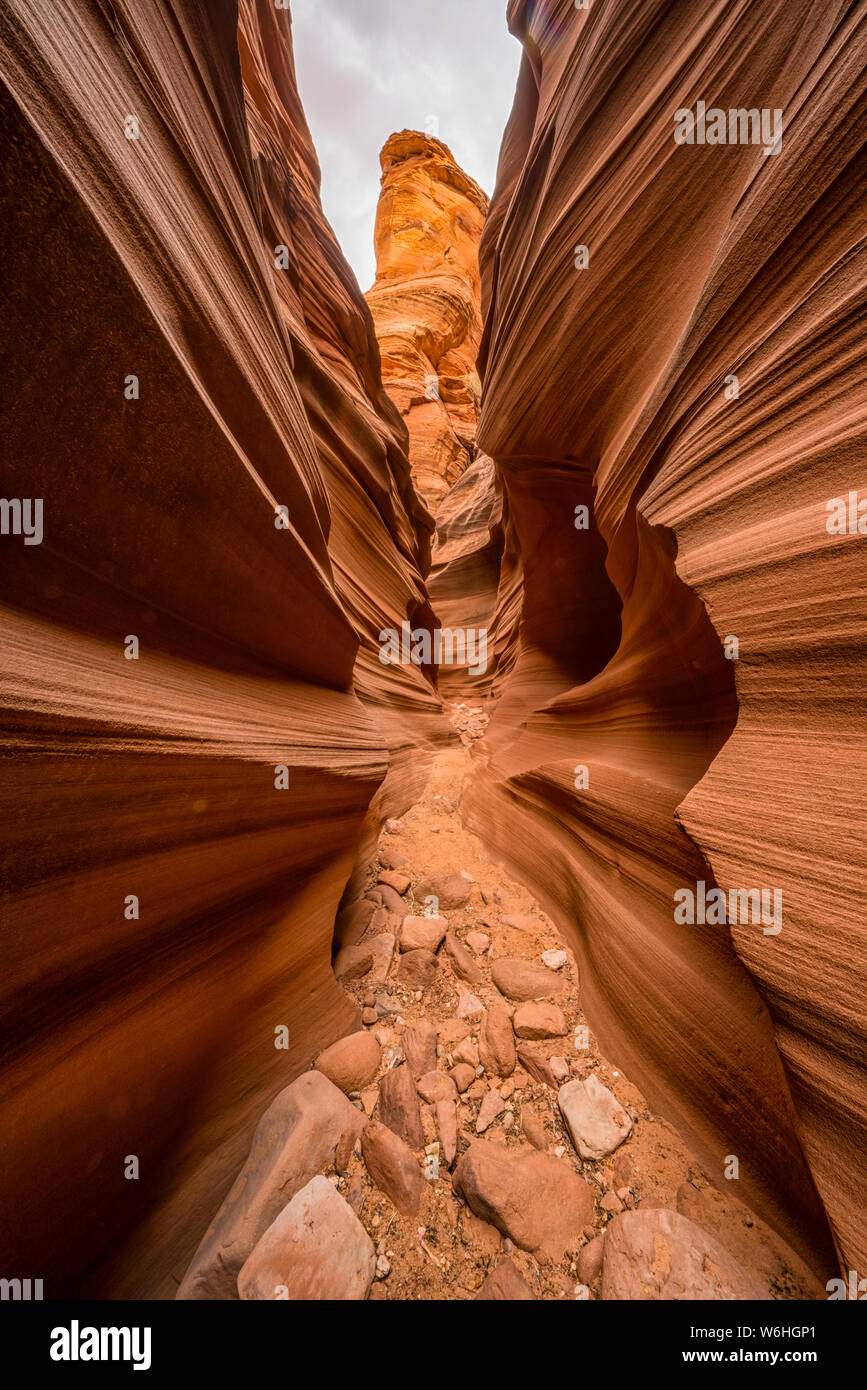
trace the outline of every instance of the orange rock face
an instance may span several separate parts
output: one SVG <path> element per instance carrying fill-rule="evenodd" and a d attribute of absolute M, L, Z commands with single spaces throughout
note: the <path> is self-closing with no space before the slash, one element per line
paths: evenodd
<path fill-rule="evenodd" d="M 425 748 L 443 738 L 439 700 L 422 670 L 379 664 L 378 631 L 429 614 L 425 584 L 432 522 L 412 485 L 401 416 L 383 392 L 371 317 L 319 207 L 317 164 L 296 92 L 288 17 L 268 0 L 171 0 L 57 7 L 51 0 L 11 0 L 1 17 L 8 295 L 2 322 L 4 495 L 44 499 L 44 543 L 3 534 L 0 594 L 4 775 L 3 946 L 4 1079 L 0 1139 L 6 1193 L 2 1271 L 39 1274 L 49 1299 L 71 1292 L 169 1296 L 248 1146 L 252 1127 L 274 1095 L 354 1021 L 329 966 L 335 910 L 369 828 L 412 803 L 425 777 Z"/>
<path fill-rule="evenodd" d="M 832 1235 L 845 1269 L 867 1265 L 862 1195 L 867 1134 L 864 913 L 858 886 L 863 863 L 865 689 L 864 536 L 829 530 L 829 502 L 864 487 L 864 283 L 862 130 L 853 115 L 864 98 L 866 69 L 844 5 L 734 3 L 711 33 L 690 3 L 576 7 L 568 0 L 535 6 L 512 0 L 508 16 L 526 51 L 483 243 L 486 312 L 480 445 L 500 467 L 523 580 L 519 633 L 514 617 L 516 563 L 502 577 L 499 606 L 511 633 L 501 699 L 464 804 L 470 823 L 530 885 L 572 938 L 580 960 L 584 1009 L 605 1046 L 690 1141 L 722 1186 L 730 1155 L 738 1158 L 740 1191 L 822 1271 L 833 1267 Z M 783 112 L 783 148 L 675 142 L 675 113 L 712 94 L 719 106 Z M 698 886 L 782 893 L 781 932 L 749 920 L 677 922 L 675 893 Z"/>
<path fill-rule="evenodd" d="M 317 162 L 296 87 L 288 13 L 267 0 L 6 1 L 0 19 L 6 286 L 0 333 L 5 511 L 0 547 L 3 1078 L 0 1123 L 3 1275 L 42 1278 L 45 1296 L 173 1297 L 185 1269 L 217 1271 L 204 1296 L 234 1297 L 237 1270 L 278 1216 L 284 1177 L 306 1186 L 351 1146 L 363 1116 L 310 1062 L 360 1023 L 330 966 L 334 946 L 352 948 L 373 921 L 371 986 L 384 985 L 402 918 L 398 857 L 372 899 L 359 897 L 378 826 L 416 802 L 447 728 L 430 670 L 380 662 L 380 632 L 402 625 L 488 628 L 490 723 L 472 713 L 473 771 L 460 803 L 466 823 L 538 898 L 575 945 L 583 1010 L 606 1050 L 687 1140 L 721 1189 L 732 1184 L 819 1274 L 867 1268 L 864 1196 L 867 939 L 860 893 L 865 811 L 865 478 L 863 43 L 846 0 L 734 0 L 709 23 L 692 0 L 636 0 L 627 6 L 510 0 L 507 14 L 526 51 L 477 266 L 486 199 L 437 140 L 403 131 L 384 146 L 375 285 L 364 300 L 321 211 Z M 594 1210 L 594 1192 L 565 1164 L 483 1139 L 460 1157 L 458 1183 L 472 1209 L 528 1250 L 573 1252 Z M 436 1061 L 452 1018 L 417 1034 L 382 1084 L 378 1115 L 419 1155 L 427 1137 L 415 1085 Z M 711 97 L 723 107 L 782 114 L 782 144 L 677 142 L 678 116 Z M 473 974 L 452 943 L 398 953 L 397 983 Z M 495 983 L 516 1001 L 562 991 L 553 969 L 528 984 L 517 958 L 498 956 Z M 506 1015 L 489 1008 L 481 1044 L 495 1071 L 514 1066 Z M 29 546 L 5 525 L 11 498 L 40 499 L 40 542 Z M 517 1061 L 543 1082 L 557 1080 L 536 1026 L 516 1046 Z M 363 1085 L 382 1042 L 356 1037 L 341 1085 Z M 453 1101 L 436 1100 L 442 1152 L 456 1156 Z M 705 911 L 713 892 L 735 907 L 723 921 Z M 677 915 L 685 893 L 703 904 L 693 921 Z M 457 1007 L 479 1027 L 483 1006 L 471 997 Z M 222 1258 L 241 1219 L 247 1248 Z M 688 1191 L 678 1219 L 698 1219 Z"/>
<path fill-rule="evenodd" d="M 419 132 L 403 131 L 389 138 L 381 152 L 382 184 L 375 225 L 376 282 L 366 295 L 381 350 L 383 382 L 400 410 L 409 431 L 412 469 L 417 488 L 432 512 L 472 461 L 477 427 L 480 389 L 475 363 L 481 335 L 478 247 L 488 204 L 487 196 L 457 164 L 446 145 Z"/>

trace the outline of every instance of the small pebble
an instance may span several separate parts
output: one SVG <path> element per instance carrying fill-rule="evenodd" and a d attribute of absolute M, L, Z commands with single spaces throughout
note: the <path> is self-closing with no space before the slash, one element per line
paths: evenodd
<path fill-rule="evenodd" d="M 553 970 L 559 970 L 567 964 L 568 959 L 567 953 L 563 950 L 548 950 L 542 953 L 541 958 L 542 962 L 549 968 Z"/>

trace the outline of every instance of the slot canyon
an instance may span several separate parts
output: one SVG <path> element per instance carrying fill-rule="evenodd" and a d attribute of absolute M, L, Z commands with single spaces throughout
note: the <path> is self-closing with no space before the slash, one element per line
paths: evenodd
<path fill-rule="evenodd" d="M 502 17 L 522 55 L 490 197 L 437 134 L 400 128 L 382 144 L 373 283 L 364 294 L 321 206 L 319 161 L 298 89 L 290 5 L 258 0 L 2 0 L 0 18 L 3 131 L 2 496 L 2 1017 L 0 1276 L 41 1278 L 47 1299 L 826 1300 L 830 1280 L 867 1271 L 864 1189 L 867 1130 L 867 932 L 857 898 L 867 807 L 867 366 L 865 360 L 867 4 L 800 0 L 503 0 Z M 706 106 L 784 112 L 782 145 L 673 138 L 675 112 Z M 16 533 L 11 498 L 42 499 L 42 536 Z"/>

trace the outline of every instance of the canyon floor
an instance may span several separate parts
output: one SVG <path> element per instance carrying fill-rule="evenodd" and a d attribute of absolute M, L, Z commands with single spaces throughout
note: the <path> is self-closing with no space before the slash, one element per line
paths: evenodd
<path fill-rule="evenodd" d="M 481 708 L 457 704 L 451 716 L 463 744 L 438 756 L 422 800 L 383 832 L 368 891 L 379 898 L 385 886 L 386 909 L 396 908 L 394 883 L 411 880 L 401 897 L 407 915 L 424 914 L 424 903 L 413 896 L 422 885 L 455 874 L 472 876 L 468 901 L 442 913 L 464 953 L 440 948 L 431 984 L 414 990 L 402 977 L 399 948 L 373 985 L 370 973 L 343 983 L 382 1049 L 378 1076 L 349 1098 L 374 1121 L 380 1118 L 380 1086 L 387 1073 L 407 1061 L 417 1080 L 428 1176 L 417 1215 L 403 1216 L 370 1176 L 360 1139 L 353 1150 L 322 1171 L 352 1206 L 377 1248 L 377 1276 L 369 1294 L 374 1300 L 508 1298 L 593 1299 L 601 1296 L 605 1226 L 626 1209 L 664 1208 L 688 1217 L 723 1246 L 773 1299 L 824 1298 L 824 1292 L 798 1256 L 736 1197 L 734 1189 L 719 1192 L 674 1128 L 655 1113 L 614 1060 L 602 1056 L 582 1012 L 579 974 L 572 952 L 524 887 L 507 879 L 485 856 L 481 842 L 462 828 L 458 807 L 472 742 L 482 734 L 487 718 Z M 477 1211 L 490 1199 L 501 1229 L 476 1215 L 451 1182 L 449 1139 L 438 1130 L 437 1087 L 427 1068 L 458 1077 L 456 1159 L 481 1137 L 508 1157 L 545 1152 L 562 1165 L 535 1195 L 532 1182 L 508 1193 L 508 1175 L 496 1174 L 496 1192 L 475 1193 Z M 532 1018 L 539 1005 L 517 1005 L 502 996 L 490 977 L 494 962 L 505 959 L 541 965 L 546 952 L 562 952 L 557 975 L 563 989 L 552 1002 L 564 1016 L 553 1037 L 518 1042 L 516 1065 L 497 1066 L 497 1044 L 479 1037 L 491 1007 Z M 560 1085 L 595 1074 L 633 1120 L 630 1136 L 599 1162 L 580 1159 L 557 1104 Z M 570 1249 L 551 1255 L 559 1240 L 570 1246 L 569 1232 L 541 1231 L 542 1249 L 522 1249 L 503 1232 L 521 1206 L 523 1243 L 535 1244 L 534 1223 L 550 1227 L 559 1170 L 565 1184 L 572 1172 L 590 1185 L 594 1214 Z M 383 932 L 381 918 L 369 926 L 355 950 L 362 962 L 366 945 Z M 658 1296 L 634 1273 L 631 1297 Z M 477 970 L 469 981 L 459 974 L 470 959 Z"/>

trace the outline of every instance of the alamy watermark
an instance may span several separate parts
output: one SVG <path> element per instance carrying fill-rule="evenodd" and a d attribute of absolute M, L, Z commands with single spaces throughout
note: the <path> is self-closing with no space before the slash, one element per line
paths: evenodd
<path fill-rule="evenodd" d="M 826 532 L 831 535 L 867 535 L 867 496 L 861 497 L 857 490 L 850 490 L 846 498 L 836 497 L 828 500 L 826 504 Z"/>
<path fill-rule="evenodd" d="M 761 144 L 765 155 L 775 155 L 781 153 L 783 134 L 783 109 L 755 108 L 708 108 L 704 100 L 697 100 L 694 113 L 691 108 L 679 108 L 674 114 L 674 140 L 676 144 L 702 145 Z"/>
<path fill-rule="evenodd" d="M 833 1278 L 826 1283 L 826 1289 L 828 1293 L 828 1301 L 842 1300 L 853 1301 L 867 1301 L 867 1278 L 859 1278 L 858 1271 L 848 1270 L 848 1283 L 841 1277 Z"/>
<path fill-rule="evenodd" d="M 151 1367 L 151 1339 L 152 1331 L 150 1327 L 110 1327 L 80 1326 L 79 1321 L 73 1318 L 69 1327 L 57 1326 L 51 1332 L 50 1358 L 55 1361 L 131 1361 L 134 1371 L 147 1370 Z"/>
<path fill-rule="evenodd" d="M 483 629 L 412 629 L 408 622 L 403 622 L 400 631 L 392 628 L 379 631 L 380 648 L 379 659 L 383 665 L 466 665 L 471 675 L 484 674 L 487 669 L 487 631 Z"/>
<path fill-rule="evenodd" d="M 782 930 L 783 895 L 781 889 L 729 889 L 728 894 L 716 886 L 707 891 L 705 881 L 697 881 L 695 888 L 687 887 L 677 889 L 674 894 L 674 921 L 679 924 L 697 924 L 720 925 L 728 923 L 763 924 L 763 935 L 777 936 Z"/>
<path fill-rule="evenodd" d="M 0 534 L 7 535 L 23 536 L 25 545 L 38 545 L 42 543 L 43 535 L 43 499 L 13 499 L 0 498 Z"/>
<path fill-rule="evenodd" d="M 43 1297 L 43 1282 L 42 1278 L 36 1279 L 0 1278 L 0 1301 L 41 1301 Z"/>

